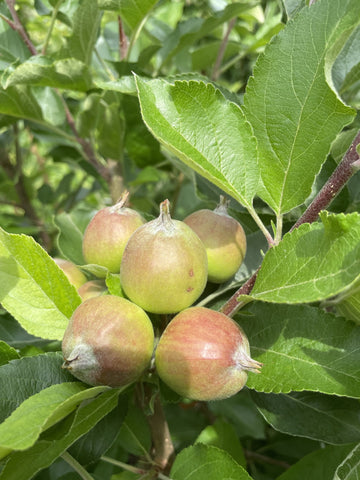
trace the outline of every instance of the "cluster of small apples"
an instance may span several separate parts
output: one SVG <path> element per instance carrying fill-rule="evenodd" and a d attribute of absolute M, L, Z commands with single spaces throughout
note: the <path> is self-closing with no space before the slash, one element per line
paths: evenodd
<path fill-rule="evenodd" d="M 136 211 L 125 206 L 127 199 L 126 193 L 118 204 L 101 209 L 89 223 L 83 237 L 83 253 L 86 263 L 104 266 L 112 273 L 118 273 L 125 298 L 113 295 L 102 295 L 103 289 L 97 285 L 91 288 L 91 292 L 81 295 L 86 299 L 75 311 L 66 330 L 62 344 L 65 365 L 77 378 L 91 385 L 107 385 L 120 388 L 135 381 L 149 368 L 154 357 L 156 370 L 161 380 L 180 395 L 195 400 L 214 400 L 228 397 L 238 392 L 245 385 L 248 371 L 258 372 L 261 365 L 250 357 L 249 341 L 238 324 L 222 313 L 203 307 L 192 306 L 203 292 L 208 281 L 221 283 L 231 278 L 241 265 L 246 251 L 246 237 L 240 224 L 227 213 L 226 203 L 223 199 L 215 211 L 205 209 L 194 213 L 182 221 L 171 219 L 168 199 L 161 203 L 159 217 L 148 222 Z M 155 338 L 151 314 L 165 314 L 173 316 L 159 339 Z"/>

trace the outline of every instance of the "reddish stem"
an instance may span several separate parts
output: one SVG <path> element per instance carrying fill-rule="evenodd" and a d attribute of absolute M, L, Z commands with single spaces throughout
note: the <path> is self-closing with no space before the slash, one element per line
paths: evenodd
<path fill-rule="evenodd" d="M 15 7 L 16 0 L 6 0 L 6 3 L 11 14 L 13 19 L 13 23 L 11 20 L 5 18 L 10 27 L 17 31 L 24 41 L 26 45 L 30 51 L 32 55 L 37 55 L 38 53 L 35 47 L 32 43 L 29 37 L 18 16 Z"/>
<path fill-rule="evenodd" d="M 357 147 L 360 143 L 360 131 L 359 131 L 345 155 L 344 157 L 322 188 L 303 214 L 293 226 L 291 231 L 304 223 L 311 223 L 317 220 L 320 211 L 326 209 L 334 198 L 342 189 L 355 172 L 357 171 L 360 166 L 359 154 L 357 152 Z"/>
<path fill-rule="evenodd" d="M 256 271 L 230 298 L 223 306 L 220 311 L 226 315 L 231 317 L 237 313 L 237 311 L 241 308 L 242 304 L 238 300 L 239 295 L 249 295 L 255 283 L 260 266 Z"/>
<path fill-rule="evenodd" d="M 124 30 L 123 24 L 122 20 L 120 16 L 118 16 L 119 34 L 120 57 L 121 61 L 126 59 L 128 50 L 128 40 Z"/>

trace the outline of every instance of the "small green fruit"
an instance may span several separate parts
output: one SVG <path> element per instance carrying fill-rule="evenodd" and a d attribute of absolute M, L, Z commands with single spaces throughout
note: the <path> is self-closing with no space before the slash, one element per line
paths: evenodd
<path fill-rule="evenodd" d="M 74 285 L 77 290 L 86 282 L 87 282 L 87 278 L 75 264 L 70 261 L 64 259 L 58 258 L 54 258 L 55 263 L 61 268 L 67 277 L 69 279 L 70 283 Z"/>
<path fill-rule="evenodd" d="M 126 243 L 134 231 L 146 222 L 139 213 L 132 209 L 124 207 L 129 193 L 126 192 L 118 203 L 113 206 L 104 208 L 98 211 L 88 225 L 84 233 L 82 246 L 84 259 L 89 264 L 94 264 L 106 267 L 111 273 L 119 273 L 121 260 Z"/>
<path fill-rule="evenodd" d="M 160 338 L 155 355 L 155 363 L 159 377 L 171 388 L 180 395 L 193 400 L 206 401 L 223 399 L 233 395 L 242 389 L 247 380 L 247 371 L 258 372 L 262 364 L 250 358 L 250 349 L 248 339 L 240 327 L 231 319 L 222 313 L 203 307 L 192 307 L 181 312 L 173 318 Z"/>
<path fill-rule="evenodd" d="M 204 290 L 207 280 L 207 260 L 205 248 L 196 234 L 183 222 L 171 219 L 169 211 L 169 201 L 165 200 L 160 206 L 160 216 L 139 228 L 130 238 L 124 251 L 120 274 L 121 284 L 125 294 L 135 303 L 150 312 L 162 314 L 175 313 L 188 307 L 194 303 Z"/>
<path fill-rule="evenodd" d="M 192 228 L 202 241 L 206 249 L 208 261 L 208 280 L 214 283 L 222 283 L 230 279 L 236 273 L 244 259 L 246 251 L 246 238 L 244 230 L 238 221 L 228 215 L 226 202 L 221 196 L 221 204 L 213 211 L 206 209 L 195 212 L 184 219 L 185 223 Z"/>
<path fill-rule="evenodd" d="M 82 300 L 83 301 L 84 301 L 90 298 L 99 296 L 104 294 L 107 290 L 106 286 L 104 281 L 99 279 L 100 280 L 92 280 L 88 281 L 81 286 L 78 290 L 78 292 Z"/>
<path fill-rule="evenodd" d="M 65 332 L 62 344 L 62 349 L 65 361 L 63 367 L 68 369 L 77 378 L 90 385 L 107 385 L 113 387 L 121 387 L 136 381 L 149 365 L 153 353 L 154 343 L 154 334 L 152 324 L 146 313 L 138 306 L 123 298 L 110 295 L 105 295 L 85 300 L 75 311 Z"/>

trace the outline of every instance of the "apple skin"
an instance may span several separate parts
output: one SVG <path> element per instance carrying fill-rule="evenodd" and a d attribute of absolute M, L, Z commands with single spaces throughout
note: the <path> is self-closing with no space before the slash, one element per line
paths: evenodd
<path fill-rule="evenodd" d="M 75 264 L 68 260 L 63 259 L 55 257 L 54 260 L 57 265 L 61 268 L 69 280 L 71 284 L 75 286 L 76 289 L 79 289 L 83 284 L 87 282 L 87 278 Z"/>
<path fill-rule="evenodd" d="M 90 385 L 107 385 L 111 387 L 121 387 L 136 381 L 149 365 L 151 360 L 154 348 L 154 333 L 152 324 L 148 316 L 140 307 L 121 297 L 110 295 L 105 295 L 91 298 L 85 301 L 74 311 L 64 335 L 62 346 L 64 361 L 63 368 L 67 368 L 76 378 Z"/>
<path fill-rule="evenodd" d="M 194 400 L 203 401 L 219 400 L 230 397 L 242 389 L 247 380 L 247 371 L 258 372 L 262 364 L 251 359 L 248 339 L 237 323 L 222 313 L 203 307 L 191 307 L 181 312 L 172 319 L 161 336 L 155 352 L 155 364 L 159 377 L 172 389 L 181 396 Z"/>
<path fill-rule="evenodd" d="M 161 314 L 176 313 L 190 306 L 196 301 L 203 291 L 207 282 L 207 260 L 205 248 L 197 235 L 183 222 L 171 219 L 169 212 L 169 203 L 166 199 L 160 206 L 160 216 L 137 229 L 129 240 L 124 251 L 120 274 L 121 285 L 125 294 L 129 299 L 149 312 Z"/>
<path fill-rule="evenodd" d="M 193 213 L 184 219 L 185 223 L 192 228 L 202 241 L 206 249 L 208 261 L 208 278 L 210 282 L 217 283 L 222 283 L 233 277 L 241 265 L 246 253 L 246 238 L 244 230 L 239 222 L 227 214 L 227 209 L 225 203 L 221 203 L 214 211 L 207 209 L 203 209 Z"/>
<path fill-rule="evenodd" d="M 145 223 L 145 219 L 137 212 L 130 208 L 125 207 L 122 200 L 114 206 L 104 208 L 98 211 L 89 223 L 84 233 L 82 246 L 84 259 L 89 264 L 95 264 L 105 267 L 112 273 L 119 273 L 122 256 L 127 241 L 135 230 Z"/>
<path fill-rule="evenodd" d="M 83 301 L 88 300 L 87 299 L 105 294 L 107 291 L 107 289 L 104 281 L 100 279 L 96 279 L 98 280 L 90 280 L 85 283 L 78 288 L 78 292 L 82 300 Z"/>

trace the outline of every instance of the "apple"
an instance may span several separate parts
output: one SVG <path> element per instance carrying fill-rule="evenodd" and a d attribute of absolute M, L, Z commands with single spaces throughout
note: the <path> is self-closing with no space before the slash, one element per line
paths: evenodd
<path fill-rule="evenodd" d="M 250 358 L 250 349 L 247 337 L 237 323 L 224 314 L 204 307 L 191 307 L 177 314 L 170 322 L 161 336 L 155 352 L 155 363 L 158 374 L 162 381 L 181 396 L 194 400 L 203 401 L 217 400 L 227 398 L 235 394 L 242 389 L 247 380 L 247 371 L 258 372 L 262 364 Z"/>

